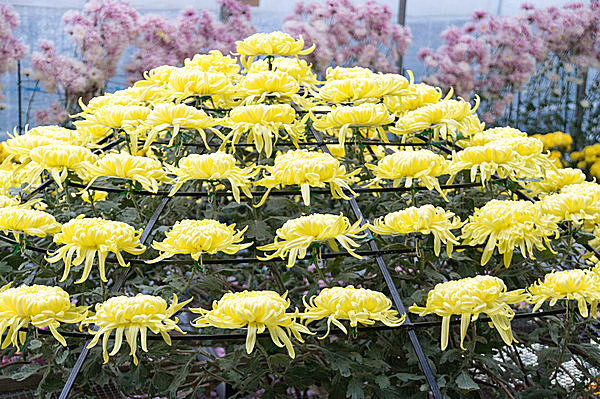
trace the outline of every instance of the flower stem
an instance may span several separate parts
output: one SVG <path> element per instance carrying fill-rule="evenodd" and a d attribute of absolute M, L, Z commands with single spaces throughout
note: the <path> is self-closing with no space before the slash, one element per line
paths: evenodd
<path fill-rule="evenodd" d="M 563 359 L 572 331 L 572 313 L 569 309 L 569 301 L 566 301 L 566 303 L 565 326 L 562 343 L 559 355 L 556 366 L 550 378 L 550 382 L 555 378 L 559 370 L 562 363 Z"/>

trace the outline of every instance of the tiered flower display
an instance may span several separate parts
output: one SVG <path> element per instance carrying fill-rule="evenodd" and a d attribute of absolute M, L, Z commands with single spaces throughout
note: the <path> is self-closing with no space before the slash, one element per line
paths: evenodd
<path fill-rule="evenodd" d="M 517 397 L 552 387 L 561 397 L 576 396 L 586 377 L 574 377 L 572 393 L 556 382 L 569 358 L 582 365 L 598 364 L 593 340 L 598 299 L 598 238 L 600 230 L 600 185 L 551 158 L 550 148 L 567 145 L 564 137 L 536 138 L 509 127 L 489 129 L 479 120 L 477 103 L 442 95 L 442 89 L 413 81 L 412 75 L 381 74 L 361 67 L 328 69 L 321 83 L 300 56 L 317 51 L 306 39 L 276 31 L 239 40 L 233 55 L 214 52 L 192 56 L 181 66 L 155 66 L 130 88 L 82 101 L 82 111 L 71 129 L 48 125 L 28 130 L 4 142 L 0 170 L 0 281 L 17 285 L 0 291 L 0 332 L 6 332 L 1 354 L 19 359 L 1 369 L 19 379 L 28 371 L 48 373 L 47 378 L 62 382 L 79 355 L 84 363 L 78 385 L 110 378 L 127 397 L 140 394 L 180 396 L 209 395 L 224 381 L 244 396 L 258 397 L 267 390 L 272 397 L 323 397 L 325 392 L 347 397 L 406 397 L 429 389 L 434 397 L 459 397 L 476 390 L 487 397 L 489 384 Z M 518 358 L 525 349 L 550 359 L 533 373 Z M 438 382 L 424 388 L 421 368 L 435 370 Z M 85 367 L 85 362 L 103 358 L 105 366 Z M 461 315 L 460 327 L 453 331 L 452 315 Z M 44 384 L 39 388 L 50 396 L 57 387 Z M 81 277 L 73 281 L 70 270 L 81 266 Z M 408 299 L 425 305 L 405 308 Z M 130 352 L 119 353 L 125 337 Z M 56 340 L 69 347 L 58 352 Z M 577 300 L 579 312 L 573 312 L 571 301 Z"/>

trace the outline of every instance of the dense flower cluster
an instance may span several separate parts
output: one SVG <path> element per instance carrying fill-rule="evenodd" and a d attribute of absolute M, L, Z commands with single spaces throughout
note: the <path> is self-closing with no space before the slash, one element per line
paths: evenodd
<path fill-rule="evenodd" d="M 216 50 L 226 54 L 235 50 L 235 42 L 257 31 L 250 21 L 250 7 L 236 0 L 219 0 L 218 3 L 222 9 L 223 20 L 219 20 L 208 11 L 189 8 L 184 9 L 176 20 L 171 20 L 164 16 L 156 14 L 147 14 L 140 17 L 139 22 L 139 37 L 135 43 L 138 50 L 133 56 L 131 61 L 124 67 L 131 82 L 140 78 L 145 71 L 163 65 L 181 65 L 185 59 L 187 65 L 196 54 L 206 53 L 210 50 Z"/>
<path fill-rule="evenodd" d="M 19 18 L 10 5 L 4 4 L 0 6 L 0 54 L 3 54 L 0 58 L 0 76 L 8 72 L 14 71 L 16 66 L 16 62 L 24 58 L 28 50 L 28 48 L 21 41 L 14 37 L 13 32 L 19 25 Z M 4 99 L 2 92 L 3 87 L 0 83 L 0 104 Z M 0 105 L 0 109 L 4 108 L 4 105 Z"/>
<path fill-rule="evenodd" d="M 296 3 L 294 14 L 285 19 L 283 29 L 295 36 L 302 35 L 308 43 L 316 44 L 316 50 L 306 58 L 316 71 L 323 75 L 328 67 L 333 63 L 340 66 L 360 65 L 384 72 L 397 72 L 396 63 L 399 57 L 405 55 L 411 40 L 411 34 L 408 28 L 392 22 L 394 18 L 390 8 L 375 1 L 371 0 L 362 5 L 357 5 L 349 0 L 331 0 L 326 2 L 316 2 L 306 3 L 301 1 Z"/>
<path fill-rule="evenodd" d="M 57 91 L 64 99 L 65 108 L 56 106 L 40 111 L 40 117 L 44 118 L 46 123 L 63 122 L 67 112 L 76 110 L 78 98 L 82 97 L 89 100 L 92 96 L 100 94 L 103 90 L 106 82 L 115 75 L 118 62 L 127 47 L 138 36 L 138 13 L 129 3 L 118 0 L 90 0 L 84 6 L 82 11 L 71 10 L 64 14 L 63 21 L 66 25 L 66 32 L 73 38 L 79 56 L 73 57 L 57 53 L 53 42 L 44 40 L 39 43 L 40 51 L 32 53 L 32 77 L 40 80 L 46 90 L 52 92 Z"/>
<path fill-rule="evenodd" d="M 515 91 L 519 91 L 536 73 L 546 74 L 549 81 L 557 81 L 559 77 L 552 68 L 539 68 L 542 62 L 558 58 L 567 70 L 575 65 L 581 68 L 597 67 L 600 51 L 597 38 L 600 15 L 596 4 L 571 3 L 560 7 L 547 7 L 536 9 L 527 3 L 523 5 L 524 13 L 512 16 L 498 17 L 479 11 L 474 13 L 473 20 L 460 27 L 452 26 L 443 31 L 440 37 L 445 43 L 435 51 L 426 47 L 419 51 L 419 57 L 432 71 L 424 80 L 430 84 L 439 85 L 446 90 L 452 87 L 462 96 L 469 97 L 473 91 L 479 93 L 486 102 L 486 111 L 482 117 L 487 123 L 503 115 L 508 105 L 513 102 Z"/>
<path fill-rule="evenodd" d="M 400 327 L 406 318 L 385 294 L 371 289 L 380 258 L 373 244 L 385 234 L 383 254 L 398 252 L 395 278 L 408 280 L 419 274 L 419 290 L 435 279 L 466 275 L 481 251 L 481 265 L 489 264 L 497 247 L 508 268 L 516 247 L 522 252 L 521 270 L 507 270 L 512 276 L 530 267 L 535 249 L 552 251 L 550 240 L 564 227 L 566 237 L 552 245 L 562 251 L 568 239 L 573 242 L 566 263 L 580 260 L 583 235 L 571 240 L 575 234 L 594 232 L 593 248 L 600 242 L 600 187 L 575 170 L 558 168 L 546 150 L 565 147 L 569 137 L 557 134 L 536 138 L 508 127 L 485 130 L 476 113 L 478 103 L 442 95 L 442 90 L 396 74 L 379 74 L 365 68 L 329 68 L 324 82 L 318 82 L 307 63 L 295 57 L 312 49 L 302 38 L 278 32 L 253 36 L 237 43 L 237 53 L 246 57 L 241 67 L 236 56 L 214 51 L 187 59 L 183 67 L 161 66 L 151 69 L 134 87 L 82 101 L 82 110 L 73 130 L 52 126 L 40 127 L 10 138 L 2 147 L 3 162 L 0 166 L 0 230 L 19 238 L 9 263 L 33 249 L 21 234 L 34 235 L 36 251 L 52 239 L 58 248 L 51 248 L 43 279 L 64 268 L 61 283 L 65 284 L 72 266 L 82 266 L 81 289 L 100 281 L 120 281 L 105 270 L 107 258 L 129 267 L 127 256 L 146 253 L 145 241 L 155 234 L 151 253 L 132 260 L 137 277 L 122 287 L 127 296 L 116 296 L 96 305 L 94 314 L 69 314 L 68 295 L 48 289 L 48 298 L 60 297 L 57 303 L 41 310 L 49 318 L 35 321 L 33 313 L 44 303 L 40 289 L 13 291 L 5 303 L 0 291 L 0 331 L 9 329 L 10 343 L 22 344 L 20 329 L 28 323 L 55 331 L 60 323 L 82 322 L 93 336 L 90 348 L 102 341 L 104 362 L 119 351 L 125 335 L 135 364 L 138 344 L 147 352 L 148 329 L 168 342 L 184 330 L 174 315 L 186 304 L 148 294 L 194 290 L 200 294 L 197 306 L 205 306 L 221 287 L 232 291 L 212 303 L 212 308 L 192 308 L 199 316 L 192 325 L 199 328 L 245 329 L 246 353 L 253 353 L 259 334 L 268 331 L 275 346 L 284 347 L 291 358 L 302 349 L 302 363 L 317 351 L 314 345 L 292 346 L 292 335 L 301 343 L 310 323 L 322 320 L 328 336 L 332 324 L 348 334 L 349 329 L 381 323 L 390 328 Z M 474 277 L 440 283 L 429 292 L 425 306 L 413 306 L 410 310 L 423 316 L 434 313 L 442 317 L 441 349 L 447 348 L 451 315 L 461 315 L 461 348 L 470 323 L 486 313 L 506 345 L 516 341 L 512 332 L 513 304 L 530 302 L 536 310 L 548 300 L 576 299 L 583 316 L 589 303 L 595 316 L 598 298 L 597 270 L 556 272 L 533 286 L 509 291 L 506 284 L 494 275 L 502 267 L 493 264 Z M 361 217 L 353 198 L 360 193 L 367 198 L 373 212 L 382 203 L 399 210 L 369 221 Z M 56 215 L 62 223 L 87 203 L 96 217 L 80 216 L 63 224 L 38 208 L 68 210 Z M 203 268 L 202 278 L 192 270 L 206 253 L 212 263 L 234 263 L 237 267 Z M 340 212 L 349 204 L 330 210 L 331 197 L 347 199 L 356 215 L 354 221 Z M 152 202 L 161 204 L 144 233 L 131 226 L 143 223 Z M 535 195 L 535 201 L 514 200 L 520 183 Z M 10 309 L 15 304 L 33 310 L 17 319 Z M 304 290 L 304 310 L 293 308 L 285 288 L 296 302 Z M 278 266 L 294 266 L 300 258 L 309 266 L 282 273 Z M 341 261 L 322 264 L 322 250 Z M 310 281 L 312 271 L 320 273 L 316 284 L 325 289 L 315 290 Z M 265 197 L 252 207 L 253 188 Z M 338 141 L 322 140 L 320 133 L 334 133 Z M 43 176 L 49 180 L 35 192 L 30 191 Z M 543 259 L 534 266 L 550 270 L 549 260 Z M 435 206 L 443 195 L 448 210 Z M 345 276 L 352 276 L 354 284 L 343 287 Z M 274 260 L 269 266 L 255 261 L 257 250 L 261 261 Z M 463 187 L 475 195 L 458 197 Z M 357 133 L 355 143 L 348 143 L 352 129 Z M 78 195 L 68 192 L 71 187 L 84 188 Z M 266 202 L 269 194 L 287 196 Z M 114 329 L 114 345 L 109 353 L 108 344 Z M 152 354 L 151 361 L 172 360 Z M 371 245 L 371 251 L 358 251 L 360 245 Z M 28 272 L 29 263 L 17 269 L 18 273 Z M 63 191 L 57 189 L 71 170 Z M 245 241 L 245 235 L 266 245 Z M 502 200 L 493 199 L 499 186 Z M 261 355 L 273 349 L 259 346 Z M 280 292 L 266 290 L 276 283 Z M 310 198 L 328 191 L 326 198 Z M 281 225 L 274 235 L 268 229 Z M 128 216 L 132 206 L 139 212 Z"/>
<path fill-rule="evenodd" d="M 525 133 L 513 128 L 493 128 L 473 135 L 469 140 L 462 140 L 460 144 L 467 145 L 465 149 L 453 154 L 452 167 L 455 173 L 465 169 L 470 170 L 472 182 L 479 178 L 483 185 L 493 177 L 517 179 L 543 177 L 548 173 L 556 171 L 556 167 L 548 153 L 544 152 L 543 142 L 537 138 L 529 137 Z"/>

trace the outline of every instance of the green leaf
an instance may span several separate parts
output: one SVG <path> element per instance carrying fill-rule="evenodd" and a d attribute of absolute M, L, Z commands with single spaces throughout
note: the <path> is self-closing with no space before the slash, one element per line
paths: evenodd
<path fill-rule="evenodd" d="M 0 261 L 0 273 L 7 273 L 12 271 L 13 269 L 9 264 L 3 261 Z"/>
<path fill-rule="evenodd" d="M 31 340 L 28 346 L 28 349 L 31 350 L 39 349 L 42 345 L 42 343 L 40 340 L 34 339 L 32 340 Z"/>
<path fill-rule="evenodd" d="M 348 385 L 347 387 L 346 396 L 347 398 L 356 399 L 364 399 L 364 395 L 363 384 L 360 380 L 356 379 L 352 379 Z"/>
<path fill-rule="evenodd" d="M 424 379 L 424 376 L 414 374 L 404 373 L 396 373 L 398 374 L 394 374 L 394 376 L 403 382 L 414 381 L 416 381 Z"/>
<path fill-rule="evenodd" d="M 65 361 L 69 354 L 69 349 L 67 348 L 60 347 L 59 349 L 59 353 L 56 355 L 55 360 L 57 364 L 61 364 Z"/>
<path fill-rule="evenodd" d="M 479 390 L 479 386 L 475 383 L 469 375 L 469 374 L 464 371 L 459 374 L 459 375 L 456 380 L 457 387 L 462 390 L 468 391 Z"/>
<path fill-rule="evenodd" d="M 31 363 L 22 367 L 20 371 L 9 376 L 12 379 L 18 381 L 22 381 L 35 374 L 39 371 L 41 367 L 39 364 L 35 363 Z"/>
<path fill-rule="evenodd" d="M 170 376 L 164 373 L 160 372 L 157 372 L 152 379 L 152 385 L 156 388 L 157 392 L 165 392 L 169 388 L 171 380 Z"/>
<path fill-rule="evenodd" d="M 375 378 L 375 383 L 382 389 L 388 388 L 390 385 L 389 377 L 381 375 Z"/>

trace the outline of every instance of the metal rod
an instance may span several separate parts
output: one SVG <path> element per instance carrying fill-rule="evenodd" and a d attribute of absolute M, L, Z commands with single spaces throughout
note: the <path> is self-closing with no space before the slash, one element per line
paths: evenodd
<path fill-rule="evenodd" d="M 357 193 L 371 193 L 394 192 L 426 191 L 430 190 L 424 186 L 418 186 L 408 187 L 400 186 L 398 187 L 368 188 L 352 188 Z M 209 195 L 226 196 L 232 196 L 232 191 L 219 191 L 212 193 L 197 191 L 191 191 L 187 192 L 179 191 L 172 196 L 189 197 L 208 197 Z M 94 185 L 89 186 L 84 184 L 73 182 L 69 182 L 70 186 L 85 189 L 85 188 L 96 191 L 103 191 L 111 193 L 122 193 L 126 190 L 125 188 L 105 187 Z M 445 184 L 440 186 L 441 189 L 453 189 L 477 187 L 481 187 L 483 184 L 476 182 L 467 182 L 469 183 Z M 152 192 L 145 190 L 132 190 L 132 194 L 152 196 L 165 196 L 169 195 L 169 191 L 160 190 L 156 192 Z M 274 196 L 301 195 L 301 191 L 299 189 L 295 190 L 272 190 L 269 195 Z M 313 194 L 331 194 L 330 189 L 315 189 L 313 188 L 309 191 Z M 253 196 L 263 196 L 267 191 L 251 191 Z M 249 198 L 242 193 L 240 193 L 241 198 Z"/>
<path fill-rule="evenodd" d="M 422 348 L 412 324 L 400 297 L 399 293 L 387 268 L 382 256 L 378 253 L 376 260 L 382 274 L 390 292 L 395 306 L 401 314 L 406 314 L 406 318 L 405 323 L 408 328 L 408 336 L 415 351 L 419 362 L 435 399 L 442 399 L 443 397 L 435 377 Z M 350 196 L 348 201 L 357 220 L 361 220 L 361 225 L 365 225 L 366 221 L 362 213 L 354 196 Z M 321 148 L 323 152 L 329 153 L 329 150 L 322 140 L 321 134 L 311 127 L 310 129 L 317 141 L 321 143 Z M 370 239 L 369 244 L 372 251 L 379 251 L 378 247 L 374 239 Z M 369 237 L 373 235 L 368 226 L 365 231 Z"/>
<path fill-rule="evenodd" d="M 406 25 L 406 6 L 407 0 L 399 0 L 398 7 L 398 24 L 404 26 Z M 399 73 L 402 74 L 403 72 L 403 56 L 399 55 L 397 63 Z"/>
<path fill-rule="evenodd" d="M 279 259 L 263 260 L 256 258 L 241 258 L 236 258 L 208 259 L 203 259 L 203 264 L 232 264 L 255 263 L 267 263 L 280 261 Z M 400 254 L 417 255 L 415 248 L 404 248 L 402 249 L 395 249 L 371 251 L 355 251 L 355 253 L 361 256 L 386 255 L 393 254 Z M 192 263 L 189 259 L 166 259 L 161 261 L 161 265 L 184 265 Z M 344 256 L 348 257 L 353 255 L 347 252 L 323 252 L 320 257 L 329 259 Z M 454 250 L 459 250 L 473 248 L 483 248 L 486 244 L 470 245 L 459 244 L 453 246 Z M 25 249 L 40 253 L 46 253 L 51 250 L 37 246 L 31 245 L 27 245 Z M 19 244 L 16 240 L 0 234 L 0 240 L 13 245 Z M 135 265 L 146 264 L 147 259 L 140 259 L 138 258 L 129 260 L 130 264 Z M 106 259 L 106 263 L 118 263 L 117 259 L 110 254 Z M 422 248 L 426 251 L 433 251 L 433 248 Z"/>
<path fill-rule="evenodd" d="M 366 146 L 376 145 L 387 146 L 410 147 L 420 147 L 428 145 L 434 145 L 447 143 L 444 141 L 440 141 L 424 143 L 402 142 L 387 142 L 380 140 L 368 140 L 361 143 Z M 225 146 L 228 147 L 252 147 L 256 145 L 255 143 L 230 143 Z M 316 142 L 297 142 L 298 146 L 320 146 L 320 144 Z M 196 147 L 203 146 L 205 145 L 203 143 L 191 142 L 185 142 L 180 145 Z M 278 142 L 273 144 L 274 147 L 288 146 L 294 146 L 294 143 L 290 142 Z M 168 145 L 170 140 L 157 140 L 153 142 L 153 144 L 162 145 Z M 339 141 L 326 141 L 325 145 L 340 145 Z M 354 142 L 349 141 L 345 142 L 345 146 L 354 146 Z"/>
<path fill-rule="evenodd" d="M 170 335 L 172 341 L 198 341 L 221 340 L 239 340 L 246 339 L 247 333 L 227 333 L 223 334 L 180 334 Z M 441 327 L 441 321 L 424 321 L 422 322 L 414 322 L 409 325 L 405 323 L 399 326 L 393 327 L 386 326 L 364 327 L 359 327 L 357 330 L 362 333 L 369 333 L 375 331 L 383 331 L 407 329 L 411 329 L 434 328 Z M 566 308 L 560 308 L 547 311 L 527 313 L 516 313 L 513 319 L 528 319 L 546 317 L 565 313 Z M 90 333 L 68 332 L 61 332 L 61 335 L 71 338 L 88 339 L 94 337 Z M 163 340 L 162 335 L 155 335 L 150 333 L 147 337 L 148 340 Z M 342 330 L 330 330 L 329 335 L 347 335 Z M 36 329 L 37 333 L 41 335 L 52 335 L 51 330 L 46 330 Z M 328 331 L 325 329 L 314 330 L 316 336 L 321 336 Z M 453 318 L 449 324 L 456 325 L 460 324 L 460 318 Z M 492 319 L 488 317 L 482 317 L 477 320 L 483 322 L 488 322 Z M 270 337 L 269 333 L 259 333 L 257 337 Z M 115 336 L 110 336 L 108 340 L 113 340 Z"/>
<path fill-rule="evenodd" d="M 21 60 L 17 61 L 17 72 L 18 94 L 18 130 L 19 134 L 21 134 L 23 130 L 22 117 L 22 86 L 21 65 L 20 61 Z"/>

